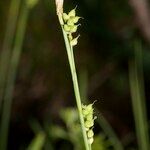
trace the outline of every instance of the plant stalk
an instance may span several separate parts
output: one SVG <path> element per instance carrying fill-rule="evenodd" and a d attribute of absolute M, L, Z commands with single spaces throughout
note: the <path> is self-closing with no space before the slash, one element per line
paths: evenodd
<path fill-rule="evenodd" d="M 62 26 L 63 22 L 62 16 L 60 15 L 58 15 L 59 21 L 62 29 L 63 35 L 65 42 L 68 58 L 71 72 L 73 84 L 75 96 L 78 110 L 81 126 L 83 138 L 84 140 L 85 148 L 86 150 L 90 150 L 90 147 L 89 146 L 87 137 L 84 125 L 84 119 L 82 113 L 82 106 L 80 94 L 78 82 L 76 70 L 75 64 L 73 51 L 73 47 L 71 46 L 68 38 L 67 35 Z"/>
<path fill-rule="evenodd" d="M 142 55 L 142 51 L 141 44 L 136 41 L 134 45 L 135 47 L 135 56 L 134 61 L 129 62 L 129 78 L 131 94 L 133 111 L 134 114 L 135 124 L 136 131 L 139 148 L 139 150 L 148 150 L 150 149 L 149 144 L 148 126 L 147 117 L 146 106 L 144 90 L 144 83 L 143 70 Z"/>
<path fill-rule="evenodd" d="M 8 16 L 8 18 L 6 26 L 6 30 L 4 38 L 4 40 L 2 48 L 2 52 L 0 58 L 0 111 L 1 109 L 3 97 L 6 81 L 6 77 L 9 61 L 10 63 L 11 49 L 11 48 L 15 32 L 16 22 L 17 24 L 17 18 L 19 13 L 19 9 L 21 0 L 11 0 Z"/>
<path fill-rule="evenodd" d="M 23 42 L 24 37 L 26 28 L 27 21 L 29 10 L 29 9 L 26 4 L 24 4 L 21 10 L 20 15 L 18 21 L 18 28 L 17 28 L 15 40 L 11 58 L 10 62 L 10 66 L 9 66 L 7 79 L 5 92 L 4 95 L 4 102 L 2 112 L 2 120 L 0 132 L 0 149 L 2 150 L 6 150 L 7 148 L 7 141 L 9 125 L 11 109 L 11 107 L 13 96 L 13 92 L 14 86 L 17 70 L 18 65 L 20 58 Z"/>

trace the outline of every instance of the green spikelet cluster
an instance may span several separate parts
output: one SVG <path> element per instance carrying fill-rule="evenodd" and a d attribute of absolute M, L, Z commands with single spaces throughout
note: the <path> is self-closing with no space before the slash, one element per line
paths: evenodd
<path fill-rule="evenodd" d="M 94 135 L 93 129 L 94 125 L 94 120 L 96 119 L 96 115 L 95 117 L 94 114 L 93 104 L 88 104 L 90 105 L 82 105 L 82 112 L 84 119 L 85 127 L 86 131 L 89 144 L 92 144 L 94 140 L 94 137 L 93 139 Z"/>
<path fill-rule="evenodd" d="M 78 26 L 81 24 L 77 24 L 79 20 L 81 17 L 77 16 L 76 15 L 76 8 L 75 8 L 72 10 L 67 14 L 68 13 L 63 13 L 62 17 L 64 21 L 64 23 L 63 27 L 65 31 L 68 35 L 69 41 L 70 41 L 70 45 L 73 46 L 77 45 L 78 40 L 79 36 L 79 35 L 75 38 L 73 38 L 72 34 L 76 32 L 78 28 Z"/>

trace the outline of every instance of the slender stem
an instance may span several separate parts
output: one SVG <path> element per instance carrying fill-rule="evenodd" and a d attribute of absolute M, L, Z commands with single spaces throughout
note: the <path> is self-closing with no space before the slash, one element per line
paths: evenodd
<path fill-rule="evenodd" d="M 129 62 L 129 78 L 131 94 L 133 111 L 134 115 L 136 131 L 139 148 L 139 150 L 148 150 L 150 149 L 149 144 L 148 125 L 147 118 L 146 106 L 145 102 L 144 85 L 143 69 L 142 58 L 142 49 L 140 43 L 139 44 L 136 40 L 135 45 L 135 59 L 133 62 Z"/>
<path fill-rule="evenodd" d="M 78 95 L 79 97 L 76 96 L 76 100 L 79 99 L 80 101 L 80 105 L 81 105 L 81 95 L 80 94 L 78 81 L 76 71 L 75 63 L 74 56 L 73 48 L 74 47 L 70 46 L 71 47 L 70 51 L 71 49 L 72 62 L 72 66 L 73 70 L 72 68 L 73 72 L 73 75 L 75 75 L 75 82 L 74 80 L 72 81 L 76 83 L 74 83 L 75 85 L 74 84 L 75 88 L 74 86 L 75 95 Z M 88 141 L 86 141 L 88 145 L 89 145 L 88 148 L 89 146 L 89 150 L 92 150 L 92 145 L 90 144 L 88 144 Z M 86 138 L 85 141 L 87 139 L 86 130 L 85 133 Z M 81 107 L 81 111 L 82 111 L 82 106 L 81 106 L 77 106 L 80 108 Z M 82 112 L 81 112 L 82 118 L 83 118 Z M 85 130 L 85 127 L 83 126 L 84 130 Z M 84 121 L 83 120 L 83 124 L 84 125 Z M 77 104 L 78 105 L 78 102 Z"/>
<path fill-rule="evenodd" d="M 20 16 L 19 18 L 18 27 L 16 33 L 14 48 L 12 54 L 12 56 L 10 62 L 10 66 L 8 72 L 6 87 L 4 95 L 4 103 L 2 113 L 2 119 L 0 137 L 0 149 L 2 150 L 6 150 L 7 146 L 7 142 L 8 132 L 10 116 L 11 109 L 11 105 L 13 96 L 13 92 L 15 80 L 17 69 L 20 58 L 23 41 L 25 32 L 28 15 L 29 10 L 26 4 L 24 4 L 21 10 Z"/>
<path fill-rule="evenodd" d="M 82 113 L 82 107 L 80 94 L 78 82 L 76 70 L 74 58 L 73 51 L 73 49 L 70 44 L 66 33 L 63 28 L 62 26 L 62 30 L 65 42 L 67 53 L 70 67 L 71 71 L 71 72 L 73 83 L 74 90 L 76 101 L 79 114 L 80 121 L 82 130 L 83 138 L 84 138 L 84 142 L 86 150 L 89 150 L 89 147 L 86 133 L 84 125 L 84 119 Z M 61 25 L 63 24 L 63 20 L 62 20 L 61 16 L 58 16 L 60 24 Z"/>
<path fill-rule="evenodd" d="M 92 150 L 92 146 L 93 145 L 89 144 L 89 150 Z"/>
<path fill-rule="evenodd" d="M 1 108 L 2 102 L 4 91 L 6 80 L 6 76 L 9 62 L 11 54 L 11 48 L 12 44 L 15 31 L 16 24 L 18 15 L 19 14 L 20 0 L 11 0 L 9 11 L 8 18 L 6 26 L 6 30 L 3 44 L 2 51 L 0 58 L 0 110 Z"/>

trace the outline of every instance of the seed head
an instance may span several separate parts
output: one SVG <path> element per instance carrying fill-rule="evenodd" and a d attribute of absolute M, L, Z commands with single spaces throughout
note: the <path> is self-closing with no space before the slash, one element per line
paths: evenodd
<path fill-rule="evenodd" d="M 86 119 L 90 121 L 91 120 L 93 120 L 93 114 L 91 113 L 87 115 L 86 118 Z"/>
<path fill-rule="evenodd" d="M 88 139 L 89 144 L 92 144 L 94 142 L 94 138 L 93 137 Z"/>
<path fill-rule="evenodd" d="M 71 19 L 73 23 L 77 23 L 81 17 L 76 16 L 74 17 L 69 18 Z"/>
<path fill-rule="evenodd" d="M 86 128 L 90 128 L 93 127 L 94 123 L 94 121 L 92 119 L 91 121 L 87 120 L 86 122 L 85 120 L 85 126 Z"/>
<path fill-rule="evenodd" d="M 74 23 L 70 18 L 67 22 L 68 25 L 73 26 L 74 24 Z"/>
<path fill-rule="evenodd" d="M 71 10 L 68 14 L 69 17 L 75 17 L 76 15 L 76 6 L 75 8 Z"/>
<path fill-rule="evenodd" d="M 71 33 L 75 33 L 77 31 L 78 25 L 72 25 L 74 26 L 70 26 L 70 31 Z"/>
<path fill-rule="evenodd" d="M 88 110 L 86 111 L 90 111 L 89 112 L 93 110 L 93 104 L 89 104 L 86 109 Z"/>
<path fill-rule="evenodd" d="M 78 39 L 80 35 L 77 36 L 77 37 L 72 40 L 71 39 L 70 45 L 73 46 L 77 45 L 78 41 Z"/>
<path fill-rule="evenodd" d="M 70 42 L 73 38 L 72 34 L 69 34 L 68 36 Z"/>
<path fill-rule="evenodd" d="M 65 13 L 63 13 L 63 18 L 65 22 L 69 19 L 69 16 Z"/>
<path fill-rule="evenodd" d="M 84 120 L 84 126 L 85 128 L 88 141 L 89 144 L 92 144 L 94 140 L 93 136 L 94 136 L 93 128 L 94 126 L 94 120 L 98 117 L 94 116 L 94 112 L 93 105 L 95 102 L 95 100 L 93 103 L 88 105 L 83 105 L 82 103 L 82 112 Z"/>
<path fill-rule="evenodd" d="M 64 26 L 64 30 L 67 32 L 70 32 L 70 25 L 69 27 L 66 23 Z"/>
<path fill-rule="evenodd" d="M 94 135 L 94 133 L 92 129 L 90 129 L 87 133 L 87 137 L 90 138 L 92 138 Z"/>
<path fill-rule="evenodd" d="M 90 113 L 85 109 L 83 109 L 82 112 L 85 117 Z"/>

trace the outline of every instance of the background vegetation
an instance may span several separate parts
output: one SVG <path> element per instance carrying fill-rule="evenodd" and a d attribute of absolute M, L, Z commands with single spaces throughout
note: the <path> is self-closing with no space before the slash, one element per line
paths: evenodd
<path fill-rule="evenodd" d="M 82 140 L 78 122 L 78 118 L 75 107 L 75 103 L 71 78 L 65 47 L 61 31 L 56 14 L 55 6 L 55 2 L 51 0 L 39 0 L 35 6 L 24 0 L 17 0 L 12 5 L 12 9 L 10 8 L 11 0 L 0 1 L 0 30 L 0 51 L 1 57 L 0 70 L 1 79 L 0 77 L 1 88 L 0 92 L 1 128 L 0 144 L 2 150 L 7 148 L 2 146 L 5 138 L 7 139 L 7 123 L 8 125 L 8 136 L 7 149 L 13 150 L 21 150 L 25 149 L 34 150 L 46 149 L 68 150 L 73 149 L 78 150 L 83 149 Z M 147 126 L 149 118 L 150 82 L 149 73 L 150 75 L 150 26 L 149 5 L 148 1 L 141 0 L 141 3 L 135 0 L 79 0 L 73 1 L 65 0 L 64 9 L 67 12 L 77 5 L 77 14 L 85 19 L 81 20 L 82 25 L 78 31 L 81 35 L 78 46 L 75 47 L 75 56 L 82 97 L 85 101 L 94 102 L 92 101 L 97 100 L 94 106 L 97 110 L 98 117 L 95 128 L 95 141 L 93 145 L 93 149 L 98 150 L 107 150 L 111 149 L 120 150 L 124 149 L 131 150 L 148 150 L 149 143 Z"/>

